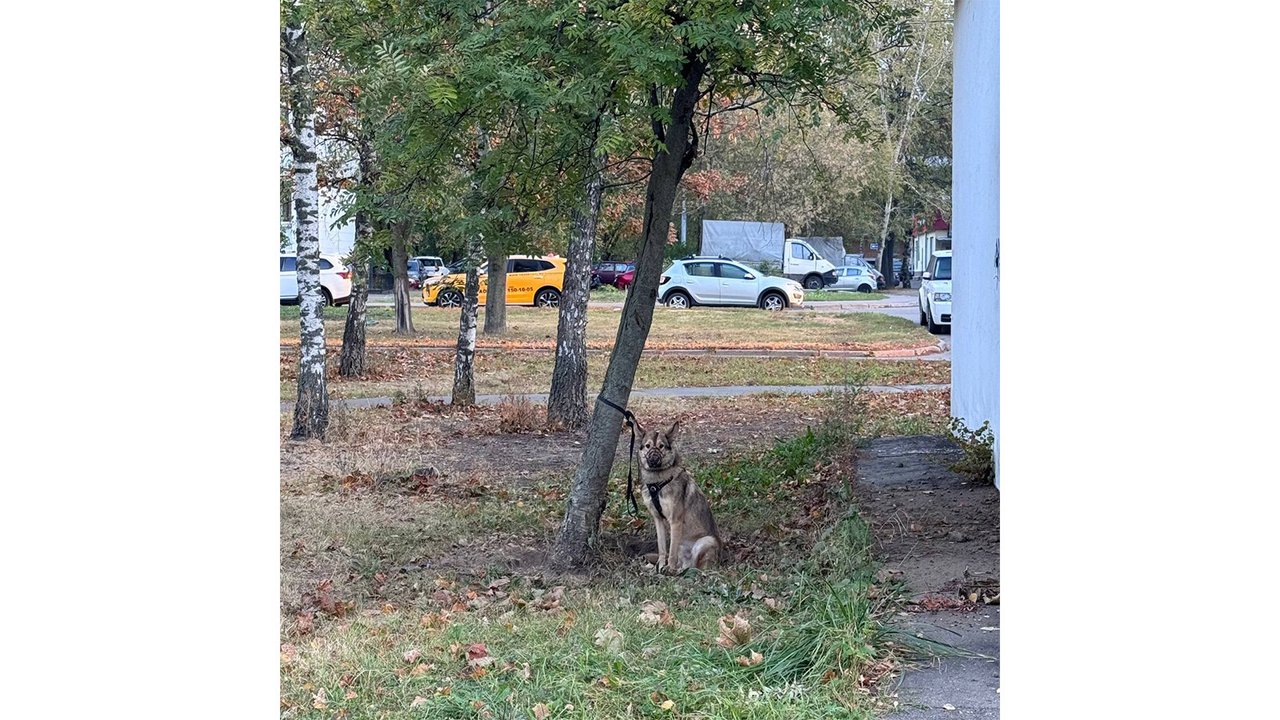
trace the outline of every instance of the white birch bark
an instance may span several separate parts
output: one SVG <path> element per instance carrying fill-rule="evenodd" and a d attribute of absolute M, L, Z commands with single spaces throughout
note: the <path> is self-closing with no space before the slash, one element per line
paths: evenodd
<path fill-rule="evenodd" d="M 296 23 L 289 23 L 282 32 L 282 49 L 285 56 L 289 90 L 292 133 L 290 140 L 294 189 L 294 210 L 296 227 L 297 273 L 300 298 L 300 337 L 298 371 L 298 393 L 291 436 L 295 439 L 324 438 L 328 420 L 328 399 L 325 378 L 325 359 L 326 353 L 322 313 L 323 303 L 320 282 L 319 214 L 316 139 L 314 127 L 314 98 L 309 71 L 305 31 Z"/>

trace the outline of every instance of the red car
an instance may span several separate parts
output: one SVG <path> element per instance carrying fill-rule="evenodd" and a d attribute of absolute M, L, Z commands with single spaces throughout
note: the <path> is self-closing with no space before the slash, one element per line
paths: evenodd
<path fill-rule="evenodd" d="M 634 264 L 622 262 L 609 261 L 594 264 L 592 268 L 593 286 L 597 284 L 613 285 L 621 288 L 618 281 L 622 274 L 630 270 L 634 270 Z"/>
<path fill-rule="evenodd" d="M 633 283 L 635 274 L 634 268 L 633 268 L 617 276 L 615 284 L 618 289 L 625 290 Z"/>

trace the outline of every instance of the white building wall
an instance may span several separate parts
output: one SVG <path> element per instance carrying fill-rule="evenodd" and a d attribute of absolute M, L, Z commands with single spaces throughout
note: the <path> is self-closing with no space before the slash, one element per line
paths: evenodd
<path fill-rule="evenodd" d="M 999 481 L 999 0 L 957 0 L 955 8 L 953 123 L 953 216 L 951 224 L 953 258 L 952 371 L 952 414 L 974 429 L 989 420 L 996 438 L 997 487 Z"/>

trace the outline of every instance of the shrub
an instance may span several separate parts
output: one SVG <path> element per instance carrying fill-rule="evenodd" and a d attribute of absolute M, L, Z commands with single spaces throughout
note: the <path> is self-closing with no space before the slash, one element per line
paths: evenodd
<path fill-rule="evenodd" d="M 995 477 L 994 454 L 994 435 L 987 421 L 975 430 L 970 430 L 962 419 L 952 418 L 949 430 L 950 439 L 962 449 L 962 457 L 950 466 L 950 469 L 981 483 L 993 483 Z"/>

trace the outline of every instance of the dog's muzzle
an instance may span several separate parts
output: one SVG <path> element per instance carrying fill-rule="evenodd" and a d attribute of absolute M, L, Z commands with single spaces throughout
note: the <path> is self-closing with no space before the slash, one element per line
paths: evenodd
<path fill-rule="evenodd" d="M 665 458 L 661 452 L 650 452 L 645 454 L 644 459 L 645 464 L 648 469 L 657 469 L 661 467 Z"/>

